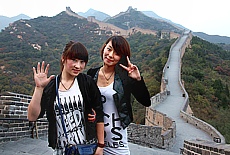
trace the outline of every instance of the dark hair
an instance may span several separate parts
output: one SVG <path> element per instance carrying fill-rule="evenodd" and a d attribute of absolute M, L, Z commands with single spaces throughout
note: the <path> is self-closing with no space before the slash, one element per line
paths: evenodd
<path fill-rule="evenodd" d="M 127 66 L 128 63 L 126 57 L 128 56 L 130 59 L 131 53 L 130 46 L 128 42 L 124 37 L 120 36 L 113 36 L 109 38 L 108 38 L 104 45 L 102 47 L 100 51 L 101 58 L 103 59 L 103 55 L 104 49 L 109 42 L 111 41 L 114 50 L 120 57 L 121 55 L 121 58 L 118 63 L 117 63 L 115 67 L 115 71 L 119 76 L 122 81 L 122 83 L 126 85 L 128 82 L 129 77 L 128 76 L 128 72 L 123 69 L 119 64 L 123 64 L 123 65 Z"/>
<path fill-rule="evenodd" d="M 113 48 L 116 53 L 121 56 L 126 56 L 124 57 L 128 56 L 130 59 L 131 53 L 131 52 L 129 44 L 125 38 L 121 36 L 113 36 L 109 38 L 108 38 L 104 45 L 102 47 L 100 51 L 101 58 L 103 59 L 103 55 L 104 49 L 109 42 L 111 41 L 112 43 Z"/>
<path fill-rule="evenodd" d="M 79 42 L 77 42 L 71 41 L 67 43 L 64 49 L 62 55 L 62 57 L 61 62 L 60 60 L 61 70 L 63 70 L 63 64 L 67 59 L 78 59 L 83 60 L 87 65 L 88 59 L 88 52 L 84 45 Z M 63 58 L 64 60 L 64 62 L 62 60 Z"/>

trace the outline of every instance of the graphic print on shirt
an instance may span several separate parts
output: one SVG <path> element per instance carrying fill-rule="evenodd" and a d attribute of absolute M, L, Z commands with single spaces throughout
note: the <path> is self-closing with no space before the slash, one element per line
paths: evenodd
<path fill-rule="evenodd" d="M 113 90 L 112 86 L 114 86 L 112 84 L 106 87 L 99 87 L 100 91 L 102 96 L 101 97 L 103 105 L 104 114 L 104 118 L 105 138 L 105 142 L 106 146 L 104 149 L 104 153 L 107 154 L 129 154 L 126 152 L 129 152 L 128 148 L 127 135 L 127 129 L 123 129 L 123 128 L 121 125 L 118 113 L 113 98 L 113 94 L 117 93 Z"/>
<path fill-rule="evenodd" d="M 68 142 L 72 144 L 84 144 L 85 142 L 85 137 L 84 122 L 84 118 L 83 105 L 81 93 L 76 95 L 76 91 L 75 90 L 72 94 L 71 91 L 67 93 L 65 92 L 60 92 L 59 97 L 60 99 L 61 111 L 63 115 L 66 131 L 68 139 Z M 62 147 L 66 145 L 66 139 L 64 131 L 62 126 L 61 117 L 59 110 L 58 104 L 56 102 L 55 104 L 55 110 L 57 121 L 58 141 L 58 145 Z"/>

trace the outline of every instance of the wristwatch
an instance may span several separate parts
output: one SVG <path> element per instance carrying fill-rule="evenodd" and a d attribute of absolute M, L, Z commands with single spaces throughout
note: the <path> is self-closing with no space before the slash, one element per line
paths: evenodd
<path fill-rule="evenodd" d="M 105 146 L 105 144 L 98 143 L 98 145 L 97 146 L 101 148 L 104 148 Z"/>

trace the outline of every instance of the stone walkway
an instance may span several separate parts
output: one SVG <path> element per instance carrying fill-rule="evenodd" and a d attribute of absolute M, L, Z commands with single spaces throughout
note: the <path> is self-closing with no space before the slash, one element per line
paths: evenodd
<path fill-rule="evenodd" d="M 39 139 L 25 138 L 15 141 L 11 141 L 0 144 L 0 155 L 51 155 L 53 154 L 53 150 L 46 145 L 48 145 L 46 137 L 42 137 Z M 176 155 L 178 154 L 174 153 L 158 149 L 153 149 L 145 147 L 140 146 L 135 144 L 131 144 L 130 142 L 129 146 L 131 151 L 131 155 Z"/>
<path fill-rule="evenodd" d="M 212 137 L 205 132 L 188 123 L 185 122 L 180 116 L 180 111 L 183 105 L 185 98 L 183 97 L 183 93 L 179 84 L 180 61 L 180 52 L 179 50 L 188 36 L 185 35 L 181 37 L 181 38 L 172 50 L 170 56 L 170 58 L 168 64 L 169 67 L 165 70 L 165 77 L 167 77 L 170 94 L 163 102 L 153 108 L 156 109 L 156 110 L 165 114 L 171 118 L 176 122 L 176 141 L 173 148 L 170 151 L 177 153 L 181 152 L 180 151 L 180 148 L 184 148 L 183 147 L 184 140 L 189 140 L 200 139 L 205 140 L 212 141 Z"/>

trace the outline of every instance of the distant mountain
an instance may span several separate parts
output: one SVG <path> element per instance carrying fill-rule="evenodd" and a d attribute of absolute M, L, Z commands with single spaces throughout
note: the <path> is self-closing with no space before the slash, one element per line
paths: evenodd
<path fill-rule="evenodd" d="M 159 16 L 155 13 L 152 11 L 142 11 L 142 13 L 143 13 L 147 16 L 152 17 L 158 19 L 165 19 Z"/>
<path fill-rule="evenodd" d="M 209 42 L 217 44 L 218 43 L 230 44 L 230 37 L 215 35 L 209 35 L 205 33 L 201 32 L 193 32 L 193 35 L 197 36 Z"/>
<path fill-rule="evenodd" d="M 119 24 L 117 25 L 112 22 L 114 20 L 120 16 L 126 16 L 127 14 L 133 12 L 131 11 L 142 13 L 135 9 L 134 9 L 130 6 L 126 12 L 122 12 L 117 15 L 113 17 L 109 16 L 109 15 L 99 11 L 93 9 L 89 9 L 88 11 L 84 13 L 82 12 L 78 12 L 77 14 L 86 18 L 89 16 L 94 16 L 96 20 L 103 21 L 109 23 L 114 24 L 114 25 L 124 29 L 128 29 L 128 26 L 124 26 L 124 24 L 130 23 L 128 20 L 127 23 L 122 23 L 123 25 Z M 176 26 L 176 29 L 178 29 L 182 30 L 187 29 L 186 28 L 178 24 L 174 23 L 167 19 L 163 18 L 159 16 L 155 13 L 152 11 L 142 11 L 143 14 L 147 16 L 147 17 L 151 17 L 151 19 L 149 18 L 151 20 L 157 20 L 157 22 L 163 23 L 168 25 L 166 30 L 168 30 L 169 27 L 174 27 L 173 30 Z M 148 26 L 144 27 L 138 26 L 141 28 L 145 28 L 149 29 Z M 148 19 L 144 19 L 142 20 L 146 20 L 143 22 L 148 22 Z M 134 19 L 138 21 L 140 19 Z M 158 30 L 161 29 L 160 27 Z M 143 16 L 142 14 L 141 16 Z M 132 16 L 131 18 L 133 18 Z M 120 20 L 119 18 L 118 20 Z M 150 25 L 149 27 L 151 27 Z M 155 28 L 154 30 L 156 30 Z"/>
<path fill-rule="evenodd" d="M 230 44 L 230 37 L 221 36 L 215 35 L 209 35 L 202 32 L 193 32 L 194 35 L 199 37 L 212 43 L 219 43 Z M 102 12 L 91 9 L 88 10 L 88 11 L 84 13 L 80 12 L 78 14 L 86 18 L 89 16 L 95 16 L 95 20 L 96 19 L 100 21 L 105 21 L 109 20 L 108 21 L 112 18 L 113 20 L 114 18 L 125 14 L 125 12 L 121 12 L 121 13 L 113 17 L 111 17 L 108 15 Z M 174 26 L 175 27 L 182 30 L 188 30 L 187 28 L 177 23 L 175 23 L 168 19 L 162 17 L 158 15 L 152 11 L 140 11 L 145 15 L 161 22 L 163 22 L 162 21 Z M 125 23 L 124 22 L 122 26 L 118 26 L 124 28 Z M 128 24 L 126 21 L 126 25 Z M 121 24 L 116 25 L 117 26 Z M 126 27 L 127 29 L 127 26 Z"/>
<path fill-rule="evenodd" d="M 124 29 L 128 29 L 128 27 L 137 26 L 138 26 L 144 29 L 149 26 L 147 25 L 155 25 L 150 29 L 159 30 L 159 22 L 161 25 L 161 29 L 169 30 L 173 30 L 173 29 L 177 30 L 179 29 L 180 31 L 185 29 L 188 30 L 188 29 L 181 25 L 173 22 L 171 20 L 164 18 L 161 17 L 152 11 L 140 11 L 142 12 L 137 11 L 131 7 L 129 7 L 129 8 L 126 12 L 122 12 L 117 15 L 113 17 L 109 16 L 109 15 L 99 11 L 93 9 L 89 9 L 86 13 L 80 12 L 76 13 L 81 16 L 86 18 L 89 16 L 94 16 L 96 20 L 101 21 L 108 21 L 108 23 L 114 24 L 114 25 Z M 199 37 L 212 43 L 219 43 L 230 44 L 230 37 L 221 36 L 215 35 L 209 35 L 202 32 L 193 32 L 194 35 Z M 32 19 L 28 16 L 23 14 L 20 14 L 20 15 L 13 17 L 0 16 L 0 30 L 4 29 L 5 27 L 9 26 L 9 23 L 12 23 L 20 19 Z M 132 15 L 133 21 L 130 20 L 130 18 L 128 22 L 127 17 L 132 14 L 130 14 L 130 10 L 138 12 L 136 15 Z M 143 15 L 138 15 L 137 17 L 137 14 L 139 14 L 141 13 L 150 18 L 143 17 Z M 138 21 L 136 21 L 138 16 Z M 142 20 L 142 22 L 139 21 Z"/>
<path fill-rule="evenodd" d="M 14 22 L 15 21 L 22 19 L 32 19 L 28 16 L 23 14 L 19 14 L 19 15 L 12 17 L 0 16 L 0 30 L 4 29 L 5 27 L 9 26 L 9 24 Z"/>
<path fill-rule="evenodd" d="M 153 18 L 150 17 L 145 15 L 145 14 L 132 8 L 130 6 L 126 12 L 122 12 L 117 15 L 106 20 L 106 22 L 114 25 L 123 29 L 128 30 L 129 28 L 136 27 L 144 29 L 148 29 L 156 31 L 163 31 L 161 30 L 175 32 L 180 34 L 182 32 L 181 29 L 180 29 L 174 25 L 170 24 L 167 22 L 166 21 Z"/>
<path fill-rule="evenodd" d="M 110 17 L 109 15 L 99 11 L 97 11 L 93 9 L 89 9 L 88 11 L 84 13 L 83 12 L 79 12 L 76 14 L 80 14 L 79 15 L 84 17 L 87 18 L 89 16 L 95 16 L 95 20 L 96 19 L 100 21 L 102 21 Z"/>

